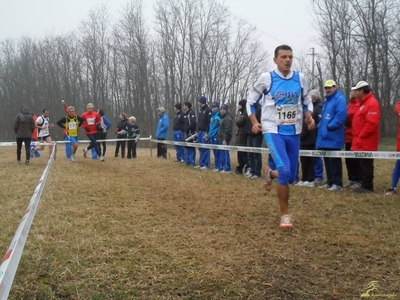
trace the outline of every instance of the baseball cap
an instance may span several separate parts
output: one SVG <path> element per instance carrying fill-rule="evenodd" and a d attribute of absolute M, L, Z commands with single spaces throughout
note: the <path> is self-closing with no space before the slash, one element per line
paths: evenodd
<path fill-rule="evenodd" d="M 355 86 L 350 89 L 353 90 L 357 90 L 363 87 L 368 86 L 370 85 L 365 81 L 359 81 Z"/>
<path fill-rule="evenodd" d="M 327 87 L 337 86 L 336 82 L 334 80 L 330 79 L 328 80 L 324 83 L 324 88 Z"/>

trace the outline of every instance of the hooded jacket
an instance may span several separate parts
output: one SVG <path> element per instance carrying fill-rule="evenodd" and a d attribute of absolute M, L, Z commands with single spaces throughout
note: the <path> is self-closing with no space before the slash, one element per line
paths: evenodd
<path fill-rule="evenodd" d="M 20 108 L 20 112 L 16 117 L 14 123 L 14 131 L 16 135 L 17 138 L 31 138 L 33 132 L 35 128 L 35 123 L 28 107 L 23 106 Z"/>
<path fill-rule="evenodd" d="M 371 92 L 367 93 L 363 99 L 359 100 L 359 107 L 356 111 L 354 115 L 352 126 L 352 130 L 353 138 L 351 149 L 353 151 L 378 151 L 379 137 L 380 109 L 380 105 Z"/>
<path fill-rule="evenodd" d="M 317 136 L 316 147 L 319 149 L 341 149 L 344 144 L 345 127 L 345 123 L 347 116 L 347 109 L 346 100 L 344 94 L 340 90 L 336 90 L 336 91 L 327 97 L 322 109 L 322 116 L 317 128 Z"/>

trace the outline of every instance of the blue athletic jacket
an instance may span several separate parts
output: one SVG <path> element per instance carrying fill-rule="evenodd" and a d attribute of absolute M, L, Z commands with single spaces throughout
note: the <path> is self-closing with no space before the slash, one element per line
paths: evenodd
<path fill-rule="evenodd" d="M 345 128 L 345 123 L 347 116 L 347 108 L 346 99 L 344 95 L 340 90 L 336 90 L 334 93 L 326 97 L 326 100 L 323 105 L 322 112 L 322 116 L 320 121 L 318 125 L 316 145 L 317 148 L 340 149 L 344 146 Z"/>
<path fill-rule="evenodd" d="M 166 139 L 168 135 L 169 123 L 169 119 L 166 113 L 163 113 L 163 114 L 159 116 L 159 120 L 156 131 L 156 138 L 161 139 Z"/>

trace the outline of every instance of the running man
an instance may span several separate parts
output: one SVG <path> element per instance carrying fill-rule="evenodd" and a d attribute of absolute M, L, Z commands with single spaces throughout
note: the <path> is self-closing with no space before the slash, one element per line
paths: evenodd
<path fill-rule="evenodd" d="M 101 161 L 104 161 L 104 157 L 101 154 L 96 140 L 96 136 L 98 131 L 99 126 L 101 126 L 101 117 L 98 113 L 94 111 L 94 106 L 92 103 L 88 103 L 90 104 L 87 104 L 87 111 L 82 114 L 81 117 L 83 120 L 82 128 L 86 131 L 86 135 L 90 141 L 90 145 L 86 148 L 83 149 L 83 154 L 86 159 L 87 156 L 87 151 L 93 148 L 96 150 L 97 154 L 100 158 Z"/>
<path fill-rule="evenodd" d="M 289 189 L 289 184 L 294 182 L 296 174 L 299 157 L 300 139 L 300 134 L 302 130 L 303 114 L 309 130 L 315 128 L 315 123 L 312 117 L 313 107 L 312 101 L 309 92 L 309 87 L 304 75 L 299 72 L 291 70 L 293 56 L 291 47 L 287 45 L 280 45 L 275 49 L 273 61 L 278 66 L 274 71 L 263 73 L 258 79 L 249 93 L 247 101 L 247 109 L 252 126 L 252 131 L 255 133 L 262 131 L 265 141 L 270 153 L 268 161 L 269 165 L 265 169 L 266 176 L 265 183 L 266 190 L 270 192 L 273 179 L 277 179 L 277 184 L 276 189 L 279 202 L 281 216 L 280 225 L 280 229 L 293 228 L 292 222 L 288 213 Z M 261 125 L 257 120 L 255 113 L 256 106 L 263 97 L 262 106 Z"/>
<path fill-rule="evenodd" d="M 49 122 L 49 110 L 47 109 L 43 109 L 42 114 L 42 115 L 37 118 L 35 122 L 35 125 L 38 130 L 38 139 L 39 143 L 43 143 L 45 142 L 49 144 L 49 157 L 51 156 L 52 150 L 53 149 L 52 140 L 50 135 L 49 128 L 54 128 L 54 124 Z M 38 151 L 42 151 L 44 149 L 44 145 L 38 145 L 38 146 L 32 149 L 32 152 Z"/>
<path fill-rule="evenodd" d="M 72 162 L 76 162 L 76 153 L 78 146 L 78 138 L 79 128 L 83 123 L 83 119 L 79 116 L 76 114 L 75 109 L 72 105 L 67 108 L 67 116 L 64 117 L 57 122 L 57 125 L 64 129 L 65 133 L 65 141 L 69 141 L 69 143 L 68 143 L 71 147 L 71 153 L 70 158 Z"/>

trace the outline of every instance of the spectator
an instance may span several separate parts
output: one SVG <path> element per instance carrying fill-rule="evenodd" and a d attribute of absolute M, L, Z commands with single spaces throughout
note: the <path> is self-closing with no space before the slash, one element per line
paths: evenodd
<path fill-rule="evenodd" d="M 42 115 L 37 118 L 35 122 L 36 128 L 38 128 L 38 137 L 39 143 L 48 143 L 49 151 L 49 158 L 50 156 L 53 148 L 52 141 L 49 130 L 49 128 L 54 128 L 54 124 L 49 122 L 49 110 L 47 109 L 43 109 L 42 114 Z M 34 151 L 42 151 L 44 148 L 44 144 L 36 146 L 33 150 Z"/>
<path fill-rule="evenodd" d="M 229 145 L 232 138 L 232 131 L 233 123 L 232 118 L 229 112 L 229 106 L 223 103 L 220 107 L 220 111 L 221 119 L 219 129 L 217 134 L 218 142 L 223 146 Z M 221 173 L 227 173 L 231 171 L 231 166 L 229 150 L 220 150 L 220 162 L 219 164 L 221 168 Z"/>
<path fill-rule="evenodd" d="M 326 100 L 324 103 L 322 111 L 322 117 L 318 126 L 318 132 L 316 146 L 318 150 L 340 151 L 344 144 L 344 139 L 345 123 L 347 116 L 347 112 L 346 99 L 343 93 L 337 89 L 337 83 L 331 79 L 325 82 L 324 87 L 326 95 Z M 324 161 L 327 178 L 326 183 L 318 188 L 327 189 L 331 191 L 339 191 L 343 189 L 342 161 L 340 157 L 324 157 Z"/>
<path fill-rule="evenodd" d="M 117 139 L 121 140 L 116 142 L 116 146 L 115 153 L 115 157 L 119 157 L 119 150 L 121 150 L 121 158 L 125 158 L 125 150 L 126 142 L 125 140 L 127 137 L 126 127 L 128 123 L 127 115 L 126 113 L 122 113 L 121 115 L 120 113 L 119 119 L 120 119 L 117 125 L 116 131 L 117 135 Z"/>
<path fill-rule="evenodd" d="M 174 105 L 175 115 L 173 123 L 173 141 L 179 142 L 183 142 L 183 135 L 185 115 L 183 111 L 182 110 L 182 103 L 178 103 Z M 174 161 L 184 163 L 184 147 L 179 145 L 175 145 L 176 155 L 176 160 Z"/>
<path fill-rule="evenodd" d="M 72 105 L 67 108 L 67 116 L 66 116 L 59 120 L 56 124 L 60 127 L 64 129 L 65 139 L 68 143 L 67 144 L 71 145 L 70 150 L 70 158 L 72 162 L 76 162 L 76 153 L 78 146 L 78 139 L 79 127 L 83 125 L 84 120 L 76 114 L 75 109 Z"/>
<path fill-rule="evenodd" d="M 345 125 L 345 150 L 350 151 L 352 144 L 353 137 L 352 130 L 352 124 L 354 116 L 357 110 L 359 110 L 359 101 L 354 96 L 354 91 L 350 91 L 350 101 L 347 106 L 348 114 Z M 350 187 L 355 188 L 361 186 L 362 176 L 360 162 L 358 159 L 346 157 L 345 160 L 347 170 L 348 178 L 348 183 L 343 187 Z"/>
<path fill-rule="evenodd" d="M 359 108 L 354 115 L 352 125 L 352 131 L 353 137 L 351 149 L 353 151 L 377 151 L 379 142 L 380 105 L 373 95 L 370 87 L 368 83 L 364 81 L 360 81 L 352 89 L 356 98 L 359 99 Z M 366 159 L 359 159 L 360 165 L 361 166 L 362 180 L 361 187 L 353 189 L 355 193 L 369 193 L 373 192 L 374 166 L 374 159 L 364 158 Z"/>
<path fill-rule="evenodd" d="M 386 191 L 385 196 L 392 196 L 396 194 L 397 185 L 400 177 L 400 159 L 396 160 L 392 175 L 392 179 L 390 188 Z M 394 111 L 398 118 L 398 129 L 397 140 L 396 151 L 399 152 L 400 150 L 400 100 L 396 105 L 394 109 Z"/>
<path fill-rule="evenodd" d="M 248 163 L 249 167 L 244 175 L 247 178 L 251 178 L 256 179 L 261 177 L 262 163 L 262 157 L 261 153 L 255 152 L 248 152 Z M 248 135 L 247 138 L 247 146 L 255 148 L 261 148 L 263 139 L 263 135 L 261 131 L 255 134 L 252 130 L 252 124 L 249 118 L 246 123 L 246 130 Z M 257 104 L 259 105 L 254 105 L 255 109 L 255 115 L 257 122 L 261 124 L 261 112 L 262 104 Z"/>
<path fill-rule="evenodd" d="M 169 123 L 169 119 L 165 111 L 164 107 L 159 107 L 157 110 L 158 116 L 159 114 L 159 119 L 155 135 L 158 140 L 164 140 L 166 139 L 168 135 Z M 167 145 L 162 143 L 157 143 L 157 157 L 161 157 L 165 159 L 167 159 Z"/>
<path fill-rule="evenodd" d="M 265 169 L 266 172 L 265 187 L 267 191 L 271 190 L 273 179 L 277 178 L 277 195 L 279 200 L 281 217 L 279 227 L 283 229 L 292 228 L 293 226 L 291 219 L 288 213 L 289 191 L 289 184 L 294 182 L 296 174 L 299 157 L 300 135 L 302 129 L 303 115 L 303 109 L 306 116 L 305 121 L 310 129 L 314 128 L 315 124 L 312 118 L 313 105 L 309 95 L 308 84 L 303 74 L 295 71 L 291 70 L 293 55 L 291 47 L 287 45 L 281 45 L 276 48 L 274 52 L 274 61 L 277 66 L 276 70 L 264 73 L 257 80 L 249 94 L 247 101 L 247 111 L 250 119 L 253 126 L 252 131 L 257 134 L 262 131 L 268 148 L 270 153 L 270 158 L 274 161 L 269 160 L 270 166 Z M 263 95 L 261 125 L 255 115 L 256 111 L 256 107 Z"/>
<path fill-rule="evenodd" d="M 314 161 L 314 157 L 310 156 L 301 156 L 300 161 L 302 176 L 301 180 L 296 184 L 297 186 L 314 187 L 315 185 L 315 174 Z M 303 121 L 302 130 L 300 137 L 300 150 L 314 150 L 316 141 L 316 128 L 309 129 L 305 121 Z M 318 110 L 315 110 L 315 105 L 312 116 L 314 120 L 318 119 L 319 115 Z M 310 95 L 312 95 L 311 92 L 310 90 Z"/>
<path fill-rule="evenodd" d="M 310 91 L 311 98 L 313 103 L 313 117 L 315 121 L 315 124 L 316 136 L 318 136 L 318 125 L 322 117 L 322 114 L 323 102 L 321 99 L 321 95 L 319 91 L 320 90 L 315 89 Z M 315 178 L 314 183 L 319 186 L 323 184 L 323 161 L 322 157 L 314 157 L 314 166 Z"/>
<path fill-rule="evenodd" d="M 219 102 L 213 102 L 212 105 L 212 116 L 210 122 L 210 129 L 208 133 L 208 137 L 211 144 L 215 145 L 219 145 L 218 139 L 217 136 L 220 124 L 221 118 L 219 108 Z M 214 172 L 218 172 L 222 169 L 220 165 L 220 149 L 213 149 L 214 159 Z"/>
<path fill-rule="evenodd" d="M 98 112 L 101 118 L 101 123 L 99 129 L 98 127 L 97 139 L 102 141 L 98 143 L 99 151 L 102 155 L 104 157 L 105 157 L 106 151 L 107 146 L 106 145 L 107 132 L 111 127 L 112 125 L 109 119 L 105 116 L 104 111 L 103 109 L 99 109 Z"/>
<path fill-rule="evenodd" d="M 212 114 L 212 110 L 207 104 L 207 98 L 203 96 L 198 99 L 198 104 L 200 108 L 199 111 L 197 123 L 198 129 L 198 143 L 206 144 L 210 143 L 209 142 L 208 132 L 210 127 L 210 122 Z M 194 167 L 199 169 L 204 170 L 209 169 L 210 165 L 210 149 L 206 148 L 199 148 L 199 165 Z"/>
<path fill-rule="evenodd" d="M 87 157 L 87 153 L 90 149 L 94 148 L 96 150 L 97 154 L 100 158 L 101 161 L 104 161 L 104 157 L 101 154 L 97 143 L 96 136 L 101 123 L 101 119 L 100 115 L 96 112 L 94 110 L 94 106 L 92 103 L 88 103 L 87 106 L 87 111 L 82 114 L 81 117 L 83 121 L 82 126 L 82 128 L 86 131 L 86 135 L 90 141 L 90 143 L 88 147 L 83 149 L 83 154 L 85 158 Z"/>
<path fill-rule="evenodd" d="M 247 147 L 247 123 L 249 122 L 246 107 L 247 99 L 243 99 L 239 101 L 238 105 L 239 117 L 236 121 L 236 125 L 238 128 L 236 135 L 236 146 L 242 146 Z M 248 152 L 244 151 L 237 151 L 237 158 L 238 164 L 234 173 L 235 174 L 239 174 L 243 175 L 244 171 L 245 173 L 249 167 L 248 162 Z"/>
<path fill-rule="evenodd" d="M 21 106 L 19 114 L 16 117 L 14 123 L 14 131 L 16 135 L 17 151 L 17 161 L 20 162 L 21 160 L 22 144 L 23 142 L 25 146 L 26 158 L 26 164 L 28 165 L 30 161 L 31 151 L 31 146 L 30 148 L 32 134 L 35 128 L 35 123 L 30 113 L 30 109 L 25 106 Z"/>
<path fill-rule="evenodd" d="M 128 120 L 128 124 L 126 128 L 128 139 L 128 150 L 127 159 L 136 158 L 137 156 L 136 150 L 138 141 L 139 141 L 140 135 L 139 127 L 136 123 L 136 119 L 134 116 L 130 116 Z"/>
<path fill-rule="evenodd" d="M 191 108 L 192 108 L 192 104 L 189 102 L 184 102 L 185 120 L 184 131 L 185 137 L 185 141 L 190 138 L 190 142 L 194 142 L 197 141 L 192 138 L 196 133 L 197 123 L 196 117 L 194 113 Z M 185 146 L 186 152 L 185 161 L 186 165 L 192 166 L 194 167 L 195 166 L 196 154 L 195 147 Z"/>

